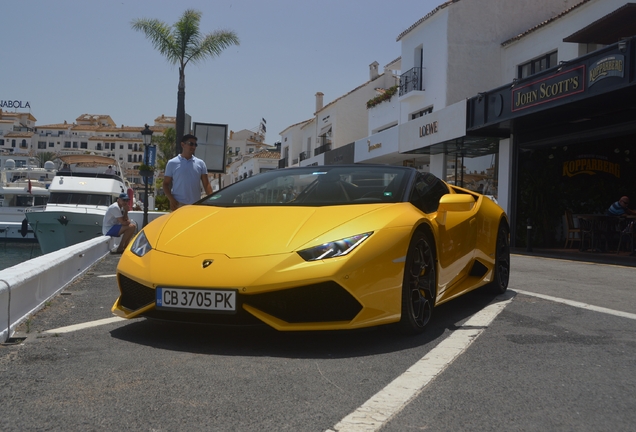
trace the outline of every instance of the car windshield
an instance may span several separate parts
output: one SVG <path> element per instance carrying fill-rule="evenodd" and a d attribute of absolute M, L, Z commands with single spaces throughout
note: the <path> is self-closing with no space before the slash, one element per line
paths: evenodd
<path fill-rule="evenodd" d="M 299 168 L 291 168 L 268 171 L 235 183 L 201 200 L 196 204 L 229 207 L 254 206 L 313 206 L 350 205 L 376 203 L 394 203 L 404 201 L 407 194 L 405 193 L 408 182 L 415 171 L 407 168 L 387 166 L 318 166 Z"/>

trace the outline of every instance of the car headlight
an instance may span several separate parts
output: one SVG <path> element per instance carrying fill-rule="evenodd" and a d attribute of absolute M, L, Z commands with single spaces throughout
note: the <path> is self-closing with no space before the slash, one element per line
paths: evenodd
<path fill-rule="evenodd" d="M 145 235 L 144 231 L 141 231 L 133 243 L 131 248 L 131 252 L 140 257 L 142 257 L 149 252 L 152 248 L 151 244 L 150 244 Z"/>
<path fill-rule="evenodd" d="M 370 236 L 372 232 L 356 235 L 317 246 L 296 252 L 306 261 L 312 261 L 343 256 L 348 254 L 352 251 Z"/>

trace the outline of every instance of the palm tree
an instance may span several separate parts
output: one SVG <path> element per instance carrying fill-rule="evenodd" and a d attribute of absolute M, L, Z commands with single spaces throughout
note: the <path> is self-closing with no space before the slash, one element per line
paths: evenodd
<path fill-rule="evenodd" d="M 157 155 L 157 170 L 164 171 L 167 163 L 173 156 L 174 145 L 176 138 L 176 132 L 174 128 L 168 127 L 163 132 L 161 135 L 152 135 L 152 143 L 157 145 L 158 150 Z"/>
<path fill-rule="evenodd" d="M 156 165 L 158 170 L 164 172 L 168 161 L 173 157 L 174 147 L 176 132 L 174 128 L 169 127 L 164 130 L 162 135 L 152 135 L 152 141 L 158 148 Z M 156 176 L 155 187 L 157 192 L 156 199 L 162 196 L 163 176 Z M 169 209 L 169 202 L 166 207 Z M 167 202 L 167 197 L 165 201 Z"/>
<path fill-rule="evenodd" d="M 179 78 L 177 99 L 175 155 L 180 153 L 180 141 L 184 134 L 185 110 L 185 68 L 190 61 L 194 64 L 210 57 L 219 56 L 224 49 L 232 45 L 239 45 L 239 38 L 233 31 L 223 30 L 216 31 L 205 35 L 201 34 L 199 26 L 202 13 L 188 8 L 174 25 L 170 26 L 165 23 L 155 19 L 137 19 L 132 22 L 132 29 L 143 32 L 157 50 L 171 63 L 179 65 Z"/>
<path fill-rule="evenodd" d="M 52 161 L 56 159 L 57 158 L 57 154 L 52 152 L 40 152 L 36 154 L 40 168 L 41 167 L 45 167 L 44 166 L 47 161 Z"/>

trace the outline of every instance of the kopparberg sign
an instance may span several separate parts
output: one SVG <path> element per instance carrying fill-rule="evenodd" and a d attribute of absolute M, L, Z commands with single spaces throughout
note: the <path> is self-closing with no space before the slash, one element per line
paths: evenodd
<path fill-rule="evenodd" d="M 27 108 L 31 109 L 30 104 L 27 100 L 26 102 L 17 100 L 0 100 L 0 108 L 10 108 L 14 109 L 21 108 Z"/>
<path fill-rule="evenodd" d="M 563 166 L 562 177 L 573 177 L 581 174 L 590 175 L 594 175 L 598 173 L 605 173 L 620 179 L 621 171 L 620 163 L 614 163 L 601 156 L 590 155 L 586 155 L 573 160 L 568 160 L 563 162 Z"/>

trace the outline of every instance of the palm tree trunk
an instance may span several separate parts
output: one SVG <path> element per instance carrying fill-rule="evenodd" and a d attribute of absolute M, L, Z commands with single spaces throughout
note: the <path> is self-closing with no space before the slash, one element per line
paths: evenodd
<path fill-rule="evenodd" d="M 185 126 L 185 76 L 184 71 L 182 66 L 179 70 L 179 79 L 177 100 L 176 125 L 176 133 L 175 152 L 175 156 L 181 153 L 181 147 L 180 143 L 184 134 Z"/>

